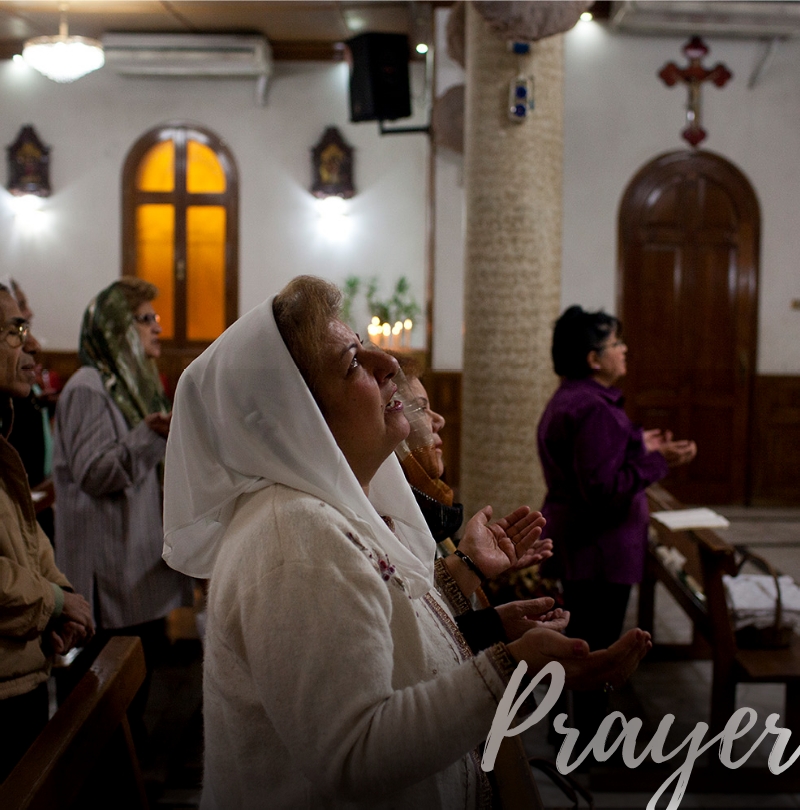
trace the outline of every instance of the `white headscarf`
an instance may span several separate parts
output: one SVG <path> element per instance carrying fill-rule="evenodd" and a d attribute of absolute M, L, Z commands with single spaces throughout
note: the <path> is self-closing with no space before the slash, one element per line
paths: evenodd
<path fill-rule="evenodd" d="M 164 558 L 171 567 L 196 578 L 209 578 L 239 495 L 279 483 L 317 497 L 341 511 L 350 520 L 370 525 L 379 548 L 394 565 L 412 599 L 424 595 L 432 586 L 434 542 L 393 453 L 383 464 L 371 482 L 368 500 L 332 435 L 277 329 L 270 298 L 238 320 L 186 369 L 177 385 L 165 463 L 164 527 L 165 533 Z M 390 531 L 380 515 L 392 516 L 398 536 Z"/>

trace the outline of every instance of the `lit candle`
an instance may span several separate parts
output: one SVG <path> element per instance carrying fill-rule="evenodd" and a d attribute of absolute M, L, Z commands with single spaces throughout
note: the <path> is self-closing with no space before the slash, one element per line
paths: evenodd
<path fill-rule="evenodd" d="M 400 334 L 403 330 L 403 325 L 401 321 L 397 321 L 392 329 L 392 348 L 396 349 L 400 347 Z"/>
<path fill-rule="evenodd" d="M 381 330 L 382 334 L 382 340 L 380 346 L 383 348 L 389 348 L 389 343 L 391 331 L 391 327 L 388 322 L 382 324 Z"/>

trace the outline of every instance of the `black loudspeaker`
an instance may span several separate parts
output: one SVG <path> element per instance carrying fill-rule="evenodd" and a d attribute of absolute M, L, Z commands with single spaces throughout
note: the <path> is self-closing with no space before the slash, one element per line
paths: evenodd
<path fill-rule="evenodd" d="M 411 116 L 411 105 L 409 75 L 409 44 L 407 35 L 383 33 L 363 33 L 346 42 L 351 52 L 350 99 L 351 122 L 393 120 Z"/>

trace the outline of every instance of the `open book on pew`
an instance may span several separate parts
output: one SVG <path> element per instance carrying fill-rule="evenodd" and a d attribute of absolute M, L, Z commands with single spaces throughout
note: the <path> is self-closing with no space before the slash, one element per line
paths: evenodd
<path fill-rule="evenodd" d="M 730 524 L 726 518 L 713 510 L 704 507 L 702 508 L 694 508 L 660 511 L 652 513 L 651 517 L 655 519 L 673 531 L 678 531 L 690 529 L 715 528 L 727 528 Z"/>

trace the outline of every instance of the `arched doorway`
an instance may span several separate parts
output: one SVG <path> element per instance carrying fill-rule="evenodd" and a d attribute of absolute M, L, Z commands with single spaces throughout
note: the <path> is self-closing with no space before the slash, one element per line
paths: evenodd
<path fill-rule="evenodd" d="M 639 170 L 624 193 L 619 212 L 619 310 L 630 347 L 625 388 L 630 418 L 647 427 L 669 428 L 681 438 L 694 438 L 698 443 L 698 455 L 693 464 L 671 473 L 665 485 L 685 503 L 744 503 L 749 497 L 748 456 L 750 413 L 756 357 L 760 212 L 755 192 L 742 172 L 720 156 L 705 151 L 680 151 L 659 156 Z"/>
<path fill-rule="evenodd" d="M 161 367 L 173 384 L 186 365 L 228 327 L 238 316 L 238 174 L 233 156 L 219 136 L 197 125 L 169 122 L 145 133 L 129 151 L 123 170 L 122 273 L 136 275 L 154 283 L 160 290 L 155 306 L 161 318 L 163 349 Z"/>

